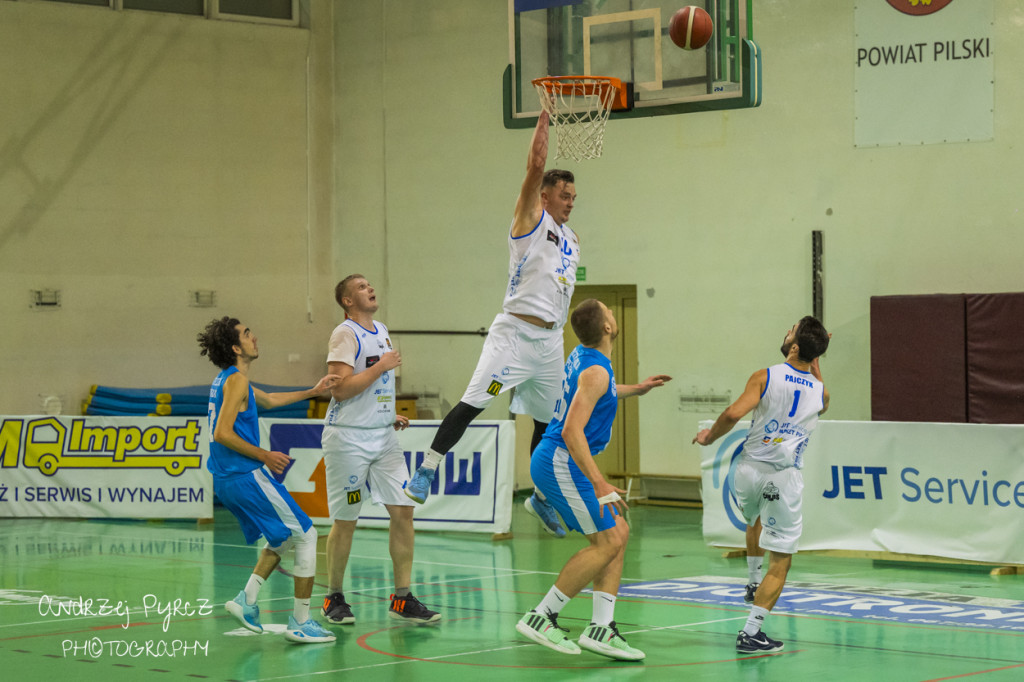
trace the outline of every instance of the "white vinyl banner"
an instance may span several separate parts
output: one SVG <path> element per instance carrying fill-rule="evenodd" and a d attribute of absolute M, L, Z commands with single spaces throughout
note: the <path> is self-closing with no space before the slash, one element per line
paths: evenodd
<path fill-rule="evenodd" d="M 414 508 L 416 529 L 503 533 L 511 529 L 515 430 L 513 421 L 478 421 L 470 424 L 465 434 L 440 465 L 430 495 L 425 503 Z M 316 524 L 331 524 L 327 504 L 325 466 L 321 447 L 322 421 L 287 419 L 260 419 L 262 447 L 287 454 L 295 460 L 283 479 L 284 485 Z M 432 441 L 440 420 L 416 420 L 398 434 L 410 474 L 419 466 Z M 358 525 L 364 527 L 388 527 L 389 520 L 385 507 L 373 504 L 365 488 L 361 491 L 363 502 Z"/>
<path fill-rule="evenodd" d="M 855 146 L 898 145 L 989 140 L 993 138 L 994 77 L 993 0 L 857 0 L 855 7 Z"/>
<path fill-rule="evenodd" d="M 168 518 L 206 518 L 212 516 L 212 479 L 204 464 L 208 455 L 207 418 L 178 417 L 82 417 L 4 416 L 0 418 L 0 517 Z"/>
<path fill-rule="evenodd" d="M 799 550 L 856 550 L 933 556 L 995 563 L 1024 564 L 1024 486 L 1024 425 L 998 425 L 820 421 L 804 454 L 803 530 Z M 737 429 L 702 451 L 705 542 L 714 546 L 744 547 L 744 524 L 730 495 L 730 471 L 746 436 L 746 429 Z"/>

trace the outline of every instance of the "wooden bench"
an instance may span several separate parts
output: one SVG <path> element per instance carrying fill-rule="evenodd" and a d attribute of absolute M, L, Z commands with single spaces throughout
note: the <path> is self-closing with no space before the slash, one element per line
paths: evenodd
<path fill-rule="evenodd" d="M 642 504 L 696 508 L 702 508 L 702 496 L 701 477 L 692 475 L 643 473 L 614 471 L 606 473 L 606 477 L 622 480 L 626 493 L 627 502 L 637 501 Z M 651 499 L 646 493 L 646 488 L 643 484 L 644 479 L 653 480 L 681 481 L 696 484 L 698 500 L 669 499 L 661 498 Z M 645 490 L 640 494 L 634 493 L 634 485 L 637 481 Z"/>

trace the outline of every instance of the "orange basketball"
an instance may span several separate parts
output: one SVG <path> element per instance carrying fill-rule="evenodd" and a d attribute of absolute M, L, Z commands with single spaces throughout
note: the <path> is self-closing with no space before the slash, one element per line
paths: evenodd
<path fill-rule="evenodd" d="M 669 36 L 678 47 L 689 50 L 695 50 L 704 47 L 712 37 L 713 31 L 713 23 L 709 14 L 702 8 L 695 6 L 687 6 L 678 10 L 672 17 L 669 27 Z"/>

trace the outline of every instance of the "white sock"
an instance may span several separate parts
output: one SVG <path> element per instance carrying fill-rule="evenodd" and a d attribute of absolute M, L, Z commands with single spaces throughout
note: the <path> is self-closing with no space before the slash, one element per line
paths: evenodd
<path fill-rule="evenodd" d="M 249 579 L 244 589 L 247 604 L 252 605 L 256 603 L 258 596 L 260 590 L 265 581 L 256 574 L 252 574 Z"/>
<path fill-rule="evenodd" d="M 747 555 L 748 571 L 748 583 L 755 584 L 759 584 L 762 580 L 763 556 L 755 556 Z"/>
<path fill-rule="evenodd" d="M 431 470 L 436 470 L 439 465 L 444 458 L 445 454 L 436 452 L 431 449 L 425 454 L 421 467 L 427 468 Z"/>
<path fill-rule="evenodd" d="M 556 587 L 552 586 L 544 598 L 535 610 L 539 613 L 549 613 L 557 616 L 570 599 L 565 595 Z"/>
<path fill-rule="evenodd" d="M 614 609 L 616 600 L 616 596 L 605 592 L 593 591 L 593 611 L 592 622 L 597 625 L 606 626 L 614 620 Z"/>
<path fill-rule="evenodd" d="M 310 602 L 310 598 L 295 598 L 294 600 L 293 615 L 297 623 L 301 624 L 309 620 Z"/>
<path fill-rule="evenodd" d="M 751 611 L 743 630 L 749 636 L 755 636 L 762 628 L 763 622 L 770 611 L 762 607 L 752 606 Z"/>

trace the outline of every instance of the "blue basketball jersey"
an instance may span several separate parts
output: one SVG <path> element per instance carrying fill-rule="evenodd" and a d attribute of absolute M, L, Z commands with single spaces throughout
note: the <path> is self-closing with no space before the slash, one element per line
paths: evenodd
<path fill-rule="evenodd" d="M 211 386 L 208 412 L 210 441 L 210 455 L 206 466 L 214 476 L 231 476 L 250 472 L 263 466 L 262 462 L 239 453 L 215 441 L 213 436 L 223 403 L 223 386 L 229 376 L 238 372 L 237 367 L 231 367 L 222 371 L 216 378 Z M 234 432 L 247 442 L 259 446 L 259 431 L 257 407 L 253 390 L 251 384 L 248 388 L 248 404 L 246 410 L 237 414 L 234 424 Z"/>
<path fill-rule="evenodd" d="M 584 433 L 592 454 L 597 455 L 605 448 L 611 437 L 612 425 L 617 409 L 617 393 L 615 380 L 610 360 L 598 350 L 579 345 L 570 354 L 565 365 L 565 376 L 563 380 L 563 394 L 556 404 L 554 418 L 550 422 L 543 438 L 552 441 L 557 447 L 566 448 L 562 433 L 565 418 L 571 403 L 577 391 L 579 375 L 589 367 L 597 365 L 605 368 L 609 377 L 608 386 L 605 393 L 598 400 L 584 429 Z"/>

